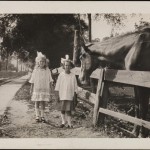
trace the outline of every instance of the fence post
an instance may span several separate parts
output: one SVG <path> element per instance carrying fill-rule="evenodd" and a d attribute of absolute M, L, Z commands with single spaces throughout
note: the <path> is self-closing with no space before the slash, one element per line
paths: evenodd
<path fill-rule="evenodd" d="M 102 89 L 102 84 L 104 76 L 104 69 L 101 69 L 100 72 L 100 77 L 98 83 L 97 90 L 95 98 L 94 110 L 93 117 L 93 126 L 95 127 L 97 124 L 99 111 L 99 107 L 101 96 L 100 97 Z"/>
<path fill-rule="evenodd" d="M 108 100 L 109 93 L 108 88 L 109 86 L 107 82 L 102 82 L 102 88 L 100 96 L 99 108 L 102 107 L 103 108 L 107 108 Z M 99 124 L 104 124 L 105 116 L 105 115 L 101 113 L 100 114 L 98 109 L 98 111 L 98 115 L 97 119 L 98 117 L 97 122 Z"/>

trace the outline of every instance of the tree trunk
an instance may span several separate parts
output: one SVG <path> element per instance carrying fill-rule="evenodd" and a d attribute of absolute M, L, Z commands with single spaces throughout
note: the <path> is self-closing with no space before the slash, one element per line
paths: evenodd
<path fill-rule="evenodd" d="M 2 62 L 0 60 L 0 72 L 2 69 Z"/>
<path fill-rule="evenodd" d="M 5 67 L 6 71 L 8 71 L 8 57 L 5 62 L 6 62 L 6 66 Z"/>
<path fill-rule="evenodd" d="M 18 72 L 18 66 L 19 68 L 18 63 L 18 58 L 16 58 L 17 62 L 16 68 L 16 72 Z"/>
<path fill-rule="evenodd" d="M 22 61 L 20 63 L 21 67 L 21 71 L 22 73 L 23 66 L 22 65 Z"/>
<path fill-rule="evenodd" d="M 80 44 L 79 31 L 77 30 L 75 30 L 74 40 L 74 44 L 73 57 L 73 63 L 75 66 L 79 66 L 80 64 L 79 56 L 80 52 Z"/>
<path fill-rule="evenodd" d="M 2 69 L 2 59 L 0 55 L 0 72 Z"/>
<path fill-rule="evenodd" d="M 92 40 L 92 36 L 91 32 L 92 28 L 91 19 L 91 14 L 88 14 L 89 27 L 89 42 L 93 41 Z"/>

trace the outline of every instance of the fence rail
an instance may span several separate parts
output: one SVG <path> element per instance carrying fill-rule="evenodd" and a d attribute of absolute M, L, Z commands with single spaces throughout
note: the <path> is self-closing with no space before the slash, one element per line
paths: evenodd
<path fill-rule="evenodd" d="M 144 126 L 146 128 L 150 129 L 150 122 L 140 119 L 133 117 L 117 112 L 116 112 L 106 109 L 107 108 L 108 92 L 108 84 L 105 82 L 114 82 L 121 83 L 129 85 L 133 85 L 145 87 L 150 88 L 150 72 L 146 71 L 135 71 L 123 70 L 103 69 L 96 69 L 91 75 L 90 77 L 96 79 L 98 79 L 99 82 L 98 83 L 97 90 L 96 94 L 90 93 L 90 92 L 79 87 L 78 98 L 90 104 L 92 104 L 94 105 L 93 124 L 95 127 L 98 123 L 99 122 L 104 122 L 104 115 L 108 115 L 117 118 L 136 124 L 140 126 Z M 80 73 L 80 68 L 76 67 L 70 70 L 76 75 L 79 75 Z M 58 73 L 62 72 L 63 70 L 61 67 L 57 69 Z M 51 71 L 53 72 L 57 71 L 55 70 Z"/>
<path fill-rule="evenodd" d="M 99 108 L 99 112 L 113 117 L 124 120 L 125 121 L 130 122 L 136 124 L 140 126 L 144 126 L 146 128 L 150 129 L 150 122 L 140 119 L 126 115 L 118 112 L 116 112 L 102 108 Z"/>

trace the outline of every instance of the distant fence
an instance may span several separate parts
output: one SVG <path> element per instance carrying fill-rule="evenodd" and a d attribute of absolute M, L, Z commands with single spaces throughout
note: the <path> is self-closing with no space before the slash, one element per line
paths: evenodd
<path fill-rule="evenodd" d="M 78 96 L 80 99 L 94 106 L 93 123 L 94 126 L 96 126 L 99 122 L 104 123 L 104 119 L 105 115 L 107 115 L 124 120 L 125 121 L 130 122 L 136 124 L 140 126 L 144 126 L 146 128 L 150 129 L 150 122 L 123 114 L 118 112 L 116 112 L 106 109 L 107 105 L 108 97 L 108 86 L 109 86 L 108 82 L 113 82 L 139 86 L 146 87 L 150 88 L 150 72 L 146 71 L 132 71 L 122 70 L 104 69 L 96 69 L 91 75 L 90 77 L 93 78 L 98 79 L 98 83 L 97 90 L 96 94 L 92 93 L 89 92 L 79 87 Z M 79 75 L 80 71 L 80 68 L 76 67 L 71 70 L 75 75 Z M 64 70 L 61 67 L 57 69 L 58 73 L 59 73 Z M 54 68 L 53 72 L 57 71 Z"/>

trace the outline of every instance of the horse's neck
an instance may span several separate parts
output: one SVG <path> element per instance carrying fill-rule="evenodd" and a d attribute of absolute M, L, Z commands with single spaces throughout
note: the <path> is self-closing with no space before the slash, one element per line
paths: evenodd
<path fill-rule="evenodd" d="M 90 51 L 92 54 L 96 54 L 103 57 L 113 59 L 115 59 L 122 56 L 122 55 L 126 55 L 128 52 L 128 51 L 133 45 L 138 36 L 136 35 L 138 34 L 131 34 L 129 35 L 117 37 L 115 37 L 111 39 L 98 43 L 90 47 L 89 46 Z"/>
<path fill-rule="evenodd" d="M 120 70 L 125 69 L 125 65 L 124 61 L 112 61 L 106 60 L 108 61 L 99 61 L 98 69 L 99 68 L 104 68 L 117 69 L 122 69 Z"/>

